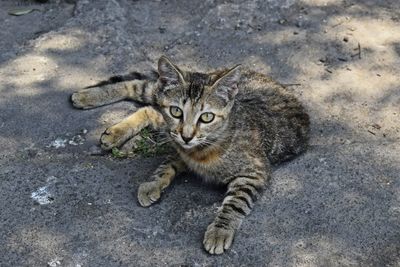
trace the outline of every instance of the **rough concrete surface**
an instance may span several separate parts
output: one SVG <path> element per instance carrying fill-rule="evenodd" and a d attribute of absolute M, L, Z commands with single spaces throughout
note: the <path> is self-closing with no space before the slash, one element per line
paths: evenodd
<path fill-rule="evenodd" d="M 0 266 L 323 266 L 400 266 L 400 10 L 400 1 L 360 0 L 204 0 L 104 0 L 50 1 L 44 4 L 28 1 L 2 0 L 0 4 L 0 205 Z M 137 70 L 150 70 L 161 54 L 169 55 L 175 62 L 200 70 L 204 70 L 241 63 L 271 76 L 287 86 L 301 99 L 311 115 L 312 125 L 311 145 L 307 153 L 276 168 L 269 187 L 252 213 L 244 222 L 231 249 L 221 256 L 210 256 L 202 248 L 203 235 L 223 197 L 223 190 L 202 183 L 190 175 L 183 176 L 165 193 L 161 202 L 149 208 L 140 208 L 136 200 L 136 191 L 140 183 L 146 180 L 163 157 L 117 160 L 108 155 L 90 156 L 88 152 L 103 130 L 136 109 L 135 103 L 124 102 L 88 111 L 74 110 L 68 100 L 71 93 L 111 75 Z M 8 15 L 8 10 L 17 7 L 31 6 L 41 10 L 17 17 Z"/>

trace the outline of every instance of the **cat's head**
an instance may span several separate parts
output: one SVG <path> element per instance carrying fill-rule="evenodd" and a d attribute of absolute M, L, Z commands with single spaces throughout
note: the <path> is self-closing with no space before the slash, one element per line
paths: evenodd
<path fill-rule="evenodd" d="M 186 150 L 198 147 L 205 147 L 213 144 L 221 139 L 228 124 L 229 117 L 238 89 L 238 83 L 240 76 L 239 65 L 230 69 L 208 73 L 200 73 L 183 71 L 164 56 L 159 59 L 158 65 L 159 81 L 161 84 L 157 99 L 166 122 L 166 129 L 176 143 Z"/>

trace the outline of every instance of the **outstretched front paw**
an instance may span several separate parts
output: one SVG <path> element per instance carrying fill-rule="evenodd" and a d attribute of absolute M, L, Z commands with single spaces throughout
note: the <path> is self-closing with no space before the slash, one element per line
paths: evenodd
<path fill-rule="evenodd" d="M 120 123 L 118 124 L 106 129 L 104 133 L 101 136 L 100 141 L 102 149 L 107 150 L 109 150 L 115 147 L 119 147 L 134 135 L 133 131 L 129 126 L 122 124 L 124 123 Z"/>
<path fill-rule="evenodd" d="M 211 254 L 221 254 L 231 246 L 235 232 L 235 230 L 233 229 L 226 229 L 221 227 L 217 227 L 215 223 L 211 223 L 208 227 L 204 237 L 203 245 L 204 245 L 205 250 Z"/>
<path fill-rule="evenodd" d="M 151 182 L 147 182 L 140 184 L 138 191 L 138 200 L 141 206 L 146 207 L 150 206 L 151 205 L 158 200 L 161 196 L 161 188 L 157 181 L 153 181 Z"/>

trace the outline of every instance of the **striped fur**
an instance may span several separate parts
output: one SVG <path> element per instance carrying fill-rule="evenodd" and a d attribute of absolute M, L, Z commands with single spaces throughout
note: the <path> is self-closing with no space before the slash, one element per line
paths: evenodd
<path fill-rule="evenodd" d="M 160 198 L 162 190 L 169 186 L 176 175 L 187 170 L 200 174 L 206 181 L 227 185 L 227 192 L 215 219 L 208 227 L 204 237 L 203 246 L 210 254 L 221 254 L 231 246 L 235 232 L 239 227 L 244 217 L 250 213 L 256 200 L 260 197 L 271 175 L 271 165 L 290 159 L 306 149 L 308 140 L 309 119 L 301 104 L 280 85 L 263 75 L 247 70 L 240 71 L 239 67 L 207 73 L 199 73 L 182 70 L 165 57 L 161 57 L 158 63 L 158 77 L 151 79 L 138 74 L 119 77 L 73 94 L 71 98 L 74 106 L 83 109 L 96 107 L 125 99 L 129 99 L 149 105 L 140 109 L 121 122 L 107 129 L 101 138 L 102 148 L 107 149 L 119 146 L 137 133 L 144 127 L 150 126 L 166 134 L 176 149 L 177 155 L 159 167 L 150 181 L 140 185 L 138 192 L 138 201 L 143 206 L 149 206 Z M 202 113 L 214 113 L 213 122 L 206 123 L 201 119 Z M 180 112 L 178 117 L 171 113 L 171 105 Z"/>
<path fill-rule="evenodd" d="M 77 108 L 89 109 L 105 105 L 123 100 L 131 100 L 138 101 L 145 104 L 153 104 L 155 101 L 155 93 L 158 87 L 158 83 L 156 81 L 135 79 L 135 80 L 122 81 L 117 83 L 105 82 L 98 83 L 103 86 L 90 86 L 76 93 L 72 94 L 71 99 L 73 106 Z"/>

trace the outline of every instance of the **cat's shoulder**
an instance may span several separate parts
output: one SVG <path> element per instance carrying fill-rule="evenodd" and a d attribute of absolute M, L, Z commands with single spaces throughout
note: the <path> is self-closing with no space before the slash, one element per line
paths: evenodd
<path fill-rule="evenodd" d="M 289 95 L 287 89 L 277 81 L 265 74 L 246 68 L 242 68 L 241 73 L 241 77 L 238 84 L 240 92 L 242 96 L 247 95 L 247 96 L 254 95 L 260 95 L 258 94 L 265 95 Z"/>

